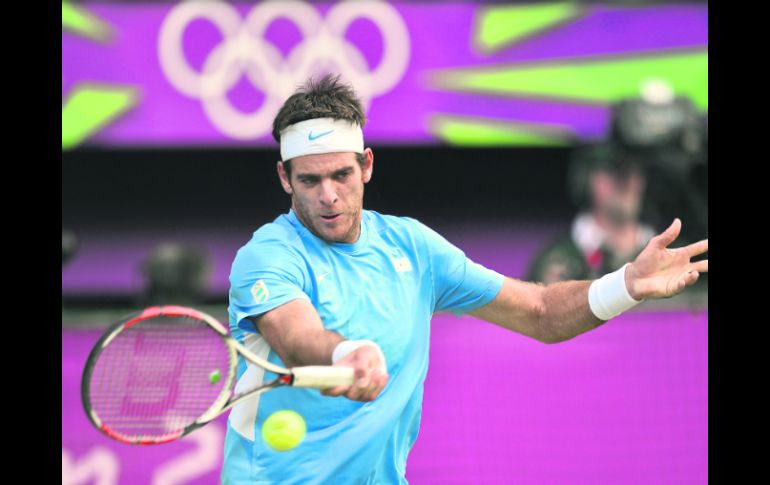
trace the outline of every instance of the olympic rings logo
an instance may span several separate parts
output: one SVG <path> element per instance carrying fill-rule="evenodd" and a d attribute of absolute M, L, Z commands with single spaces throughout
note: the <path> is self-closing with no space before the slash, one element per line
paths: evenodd
<path fill-rule="evenodd" d="M 296 0 L 268 0 L 253 7 L 244 20 L 231 5 L 224 2 L 196 1 L 183 2 L 175 7 L 163 21 L 158 41 L 160 65 L 169 82 L 182 94 L 200 100 L 209 119 L 222 133 L 236 139 L 248 140 L 258 138 L 272 131 L 273 119 L 283 102 L 311 76 L 329 72 L 339 73 L 343 80 L 353 85 L 366 109 L 373 97 L 386 93 L 400 81 L 408 66 L 410 50 L 409 34 L 404 21 L 392 6 L 381 0 L 345 1 L 334 5 L 323 19 L 312 5 Z M 183 35 L 187 26 L 200 18 L 212 23 L 222 35 L 223 41 L 208 54 L 200 73 L 190 66 L 184 54 Z M 345 32 L 354 21 L 363 17 L 376 25 L 381 33 L 383 48 L 382 59 L 373 71 L 369 71 L 366 60 L 358 48 L 345 39 Z M 267 29 L 278 18 L 289 19 L 299 28 L 303 39 L 284 58 L 279 49 L 263 37 Z M 254 87 L 266 95 L 263 104 L 254 113 L 244 113 L 232 106 L 226 95 L 244 75 Z"/>

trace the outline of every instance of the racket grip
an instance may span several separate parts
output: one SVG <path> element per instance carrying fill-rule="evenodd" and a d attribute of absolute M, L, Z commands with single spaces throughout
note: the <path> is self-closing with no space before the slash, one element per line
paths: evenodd
<path fill-rule="evenodd" d="M 302 367 L 295 367 L 291 369 L 293 376 L 292 386 L 297 387 L 309 387 L 322 389 L 340 386 L 348 386 L 354 384 L 354 368 L 345 366 L 304 366 Z"/>

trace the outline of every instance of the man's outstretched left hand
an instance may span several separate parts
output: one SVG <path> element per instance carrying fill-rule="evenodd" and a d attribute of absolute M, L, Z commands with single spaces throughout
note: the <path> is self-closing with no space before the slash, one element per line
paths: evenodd
<path fill-rule="evenodd" d="M 631 297 L 637 300 L 664 298 L 670 298 L 680 293 L 688 286 L 693 285 L 698 279 L 701 272 L 708 272 L 708 259 L 692 262 L 691 259 L 708 251 L 708 238 L 681 248 L 671 248 L 667 247 L 679 236 L 682 222 L 677 218 L 667 230 L 652 239 L 634 261 L 626 268 L 625 277 L 625 283 Z"/>

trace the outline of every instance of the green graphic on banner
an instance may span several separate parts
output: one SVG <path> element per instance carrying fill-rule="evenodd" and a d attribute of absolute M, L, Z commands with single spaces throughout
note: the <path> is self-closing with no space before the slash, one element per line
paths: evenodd
<path fill-rule="evenodd" d="M 62 28 L 78 35 L 100 42 L 105 43 L 111 40 L 114 33 L 112 27 L 107 23 L 80 7 L 73 5 L 69 2 L 62 2 Z"/>
<path fill-rule="evenodd" d="M 562 2 L 539 5 L 518 5 L 486 8 L 481 10 L 477 18 L 474 41 L 477 49 L 482 52 L 490 53 L 495 52 L 507 47 L 523 38 L 542 31 L 557 24 L 574 19 L 584 11 L 576 2 Z"/>
<path fill-rule="evenodd" d="M 137 104 L 139 91 L 136 87 L 104 84 L 79 84 L 69 93 L 67 101 L 62 105 L 62 150 L 72 149 L 105 127 L 119 116 L 131 109 Z M 73 5 L 68 2 L 62 2 L 62 29 L 83 37 L 103 43 L 107 43 L 114 38 L 114 30 L 109 24 L 82 8 Z"/>
<path fill-rule="evenodd" d="M 628 97 L 638 97 L 643 82 L 650 79 L 662 80 L 671 86 L 675 94 L 689 96 L 697 108 L 704 111 L 708 109 L 708 51 L 699 51 L 678 54 L 662 53 L 652 55 L 605 59 L 595 57 L 552 64 L 522 65 L 510 65 L 480 68 L 451 69 L 434 72 L 431 79 L 432 86 L 440 89 L 494 95 L 524 97 L 542 97 L 598 103 L 612 103 Z"/>
<path fill-rule="evenodd" d="M 608 105 L 627 98 L 639 97 L 643 83 L 652 80 L 664 82 L 676 95 L 689 97 L 700 111 L 708 111 L 708 51 L 706 46 L 687 50 L 661 49 L 644 53 L 627 53 L 611 55 L 596 55 L 557 61 L 500 64 L 480 67 L 458 67 L 433 71 L 428 77 L 430 87 L 443 91 L 470 93 L 484 96 L 529 99 L 546 99 L 563 102 Z M 471 39 L 477 51 L 488 54 L 495 53 L 527 40 L 536 34 L 545 34 L 584 15 L 586 9 L 574 1 L 538 4 L 497 6 L 479 9 Z M 507 122 L 489 117 L 462 117 L 443 112 L 433 118 L 430 125 L 432 134 L 453 145 L 562 145 L 571 137 L 552 133 L 554 126 L 537 123 Z"/>
<path fill-rule="evenodd" d="M 66 102 L 62 107 L 62 149 L 71 149 L 106 126 L 117 117 L 134 107 L 138 99 L 138 89 L 129 86 L 97 85 L 82 84 L 72 90 Z"/>
<path fill-rule="evenodd" d="M 435 116 L 430 123 L 430 132 L 452 145 L 465 146 L 505 146 L 526 145 L 549 146 L 566 146 L 570 144 L 570 136 L 568 131 L 553 128 L 549 129 L 541 125 L 533 125 L 495 121 L 475 118 L 466 118 L 455 116 Z"/>

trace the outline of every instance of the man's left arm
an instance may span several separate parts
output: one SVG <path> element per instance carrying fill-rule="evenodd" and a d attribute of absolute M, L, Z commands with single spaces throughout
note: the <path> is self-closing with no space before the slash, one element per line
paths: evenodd
<path fill-rule="evenodd" d="M 565 341 L 599 326 L 634 303 L 647 299 L 670 298 L 696 282 L 700 273 L 708 271 L 708 259 L 694 262 L 690 259 L 708 251 L 708 240 L 703 240 L 685 247 L 672 249 L 667 247 L 679 236 L 682 221 L 675 219 L 674 223 L 663 233 L 653 238 L 635 260 L 620 270 L 595 281 L 571 281 L 555 283 L 547 286 L 506 278 L 500 291 L 492 301 L 469 313 L 474 316 L 546 343 L 555 343 Z"/>

